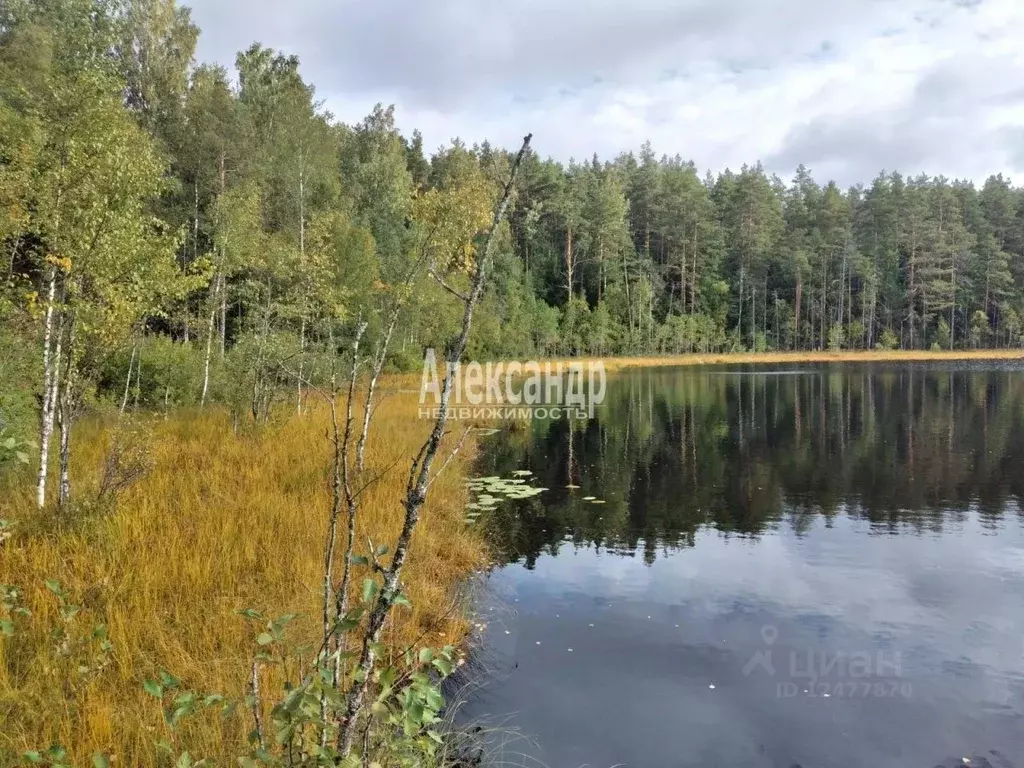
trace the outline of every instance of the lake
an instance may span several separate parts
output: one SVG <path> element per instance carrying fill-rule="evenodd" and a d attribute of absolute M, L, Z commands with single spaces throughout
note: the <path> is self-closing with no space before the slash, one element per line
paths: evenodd
<path fill-rule="evenodd" d="M 489 759 L 507 766 L 765 766 L 791 768 L 965 765 L 1024 766 L 1024 529 L 1019 501 L 1024 490 L 1024 368 L 1012 363 L 865 364 L 634 369 L 610 376 L 605 400 L 590 421 L 539 421 L 495 434 L 485 441 L 479 473 L 504 477 L 528 469 L 528 483 L 550 489 L 531 498 L 503 501 L 482 519 L 504 556 L 480 589 L 477 610 L 487 624 L 477 641 L 471 685 L 462 690 L 461 718 L 498 727 L 489 739 Z"/>

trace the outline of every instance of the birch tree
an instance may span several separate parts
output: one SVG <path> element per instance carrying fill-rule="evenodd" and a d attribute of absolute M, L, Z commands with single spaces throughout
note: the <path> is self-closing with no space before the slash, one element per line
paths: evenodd
<path fill-rule="evenodd" d="M 37 503 L 45 504 L 48 469 L 48 450 L 58 409 L 61 429 L 60 474 L 60 503 L 68 501 L 69 442 L 83 380 L 94 374 L 102 356 L 127 339 L 138 317 L 159 307 L 158 295 L 172 288 L 176 277 L 173 261 L 174 240 L 148 212 L 148 204 L 160 190 L 163 168 L 147 137 L 121 108 L 116 91 L 93 73 L 87 71 L 58 84 L 54 90 L 52 130 L 39 171 L 42 180 L 34 218 L 46 277 L 46 308 L 43 320 L 43 405 L 40 435 L 41 454 L 37 485 Z"/>

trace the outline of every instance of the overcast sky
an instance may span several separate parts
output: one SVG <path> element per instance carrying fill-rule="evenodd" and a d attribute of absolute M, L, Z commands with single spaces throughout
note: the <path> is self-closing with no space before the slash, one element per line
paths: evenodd
<path fill-rule="evenodd" d="M 486 139 L 512 148 L 523 134 L 532 130 L 536 151 L 562 160 L 612 156 L 650 139 L 657 154 L 678 154 L 714 171 L 758 160 L 787 179 L 801 161 L 822 181 L 830 177 L 844 184 L 870 180 L 881 168 L 982 179 L 994 171 L 1024 178 L 1024 0 L 493 0 L 192 0 L 193 14 L 202 31 L 197 58 L 232 66 L 235 53 L 255 41 L 300 57 L 303 75 L 340 120 L 356 122 L 377 102 L 394 103 L 404 133 L 419 127 L 430 150 L 457 136 L 470 143 Z"/>

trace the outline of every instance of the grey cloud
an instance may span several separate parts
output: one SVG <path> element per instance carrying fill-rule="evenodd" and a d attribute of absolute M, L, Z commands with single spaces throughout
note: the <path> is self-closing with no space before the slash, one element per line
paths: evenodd
<path fill-rule="evenodd" d="M 782 149 L 767 159 L 766 166 L 784 175 L 801 163 L 843 185 L 868 180 L 863 174 L 886 169 L 912 174 L 920 172 L 972 178 L 1009 162 L 1020 168 L 1024 153 L 1013 151 L 1021 132 L 984 126 L 985 107 L 1018 102 L 1022 95 L 1018 80 L 1006 74 L 1018 71 L 1013 62 L 1002 58 L 981 59 L 957 57 L 941 61 L 921 75 L 909 101 L 894 108 L 880 111 L 819 116 L 793 128 Z"/>
<path fill-rule="evenodd" d="M 514 142 L 525 125 L 538 133 L 538 145 L 559 158 L 613 155 L 653 138 L 657 152 L 680 153 L 715 171 L 739 158 L 753 162 L 767 151 L 766 166 L 786 178 L 800 162 L 842 183 L 861 181 L 883 167 L 960 175 L 1024 165 L 1018 134 L 1005 128 L 983 128 L 992 109 L 1024 102 L 1019 60 L 986 58 L 989 45 L 955 39 L 964 21 L 1006 0 L 610 0 L 436 0 L 339 0 L 249 1 L 241 12 L 237 0 L 193 0 L 194 15 L 202 29 L 199 58 L 231 65 L 235 52 L 254 41 L 301 56 L 303 74 L 342 120 L 359 119 L 375 102 L 396 103 L 403 128 L 422 127 L 429 147 L 457 133 L 468 141 Z M 844 86 L 844 61 L 862 60 L 864 47 L 887 37 L 886 44 L 906 47 L 939 35 L 935 51 L 960 51 L 923 72 L 906 103 L 882 109 L 868 96 L 824 112 Z M 789 113 L 772 113 L 770 140 L 760 141 L 755 103 L 775 85 L 801 81 L 806 72 L 833 66 L 838 73 L 819 98 L 810 98 Z M 698 108 L 694 122 L 677 123 L 681 92 Z M 717 137 L 723 114 L 732 123 Z M 673 82 L 700 84 L 689 88 L 673 88 Z M 772 147 L 789 128 L 780 148 Z"/>
<path fill-rule="evenodd" d="M 778 172 L 785 180 L 799 164 L 805 164 L 820 180 L 831 179 L 844 185 L 869 180 L 863 177 L 864 169 L 894 169 L 906 172 L 922 168 L 930 157 L 941 150 L 944 141 L 935 136 L 922 137 L 905 118 L 887 121 L 886 116 L 842 116 L 818 118 L 793 130 L 787 139 L 785 148 L 765 160 L 766 169 Z"/>
<path fill-rule="evenodd" d="M 824 4 L 816 0 L 768 0 L 754 4 L 743 0 L 638 0 L 629 4 L 607 0 L 568 0 L 552 5 L 537 0 L 510 0 L 500 3 L 463 0 L 429 3 L 407 0 L 331 4 L 312 0 L 299 0 L 286 5 L 252 2 L 243 17 L 222 12 L 230 0 L 195 0 L 196 15 L 204 29 L 208 18 L 219 26 L 231 19 L 231 31 L 218 30 L 204 49 L 224 60 L 230 38 L 241 48 L 248 36 L 278 47 L 298 48 L 308 77 L 323 90 L 391 93 L 415 104 L 449 108 L 501 92 L 547 90 L 553 87 L 591 85 L 596 75 L 609 83 L 650 82 L 653 73 L 667 68 L 684 73 L 694 63 L 708 58 L 741 62 L 741 67 L 767 67 L 787 59 L 820 51 L 826 29 L 841 29 L 846 36 L 868 22 L 871 7 L 884 8 L 883 0 L 839 0 Z M 260 31 L 274 33 L 274 41 Z"/>

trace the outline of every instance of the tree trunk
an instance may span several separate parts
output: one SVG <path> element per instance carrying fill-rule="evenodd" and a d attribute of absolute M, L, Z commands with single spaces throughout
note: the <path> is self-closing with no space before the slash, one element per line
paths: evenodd
<path fill-rule="evenodd" d="M 694 225 L 692 249 L 692 278 L 690 284 L 690 313 L 696 312 L 696 298 L 697 292 L 696 288 L 698 281 L 698 225 L 695 221 Z"/>
<path fill-rule="evenodd" d="M 210 311 L 204 365 L 204 374 L 200 404 L 201 409 L 205 404 L 209 386 L 209 380 L 210 366 L 215 325 L 215 320 L 217 311 L 216 294 L 215 292 L 210 301 L 211 306 Z M 214 285 L 217 285 L 217 278 L 215 278 Z"/>
<path fill-rule="evenodd" d="M 752 276 L 750 289 L 751 293 L 750 329 L 750 340 L 752 349 L 756 349 L 756 276 Z"/>
<path fill-rule="evenodd" d="M 53 431 L 56 406 L 56 397 L 59 390 L 59 385 L 62 329 L 58 329 L 54 335 L 56 284 L 56 267 L 51 267 L 49 281 L 47 306 L 44 322 L 43 366 L 44 370 L 42 411 L 40 429 L 40 463 L 37 476 L 37 504 L 41 509 L 45 504 L 45 495 L 48 471 L 49 444 Z"/>
<path fill-rule="evenodd" d="M 220 306 L 220 344 L 219 351 L 221 360 L 224 358 L 226 349 L 226 309 L 227 305 L 226 296 L 226 284 L 224 275 L 221 273 L 219 284 Z"/>
<path fill-rule="evenodd" d="M 298 178 L 299 200 L 299 239 L 300 269 L 305 270 L 305 220 L 304 197 L 304 154 L 300 150 L 299 157 L 299 171 Z M 301 415 L 302 411 L 303 389 L 303 379 L 302 375 L 304 361 L 306 318 L 304 296 L 303 301 L 303 312 L 301 320 L 300 338 L 299 373 L 297 381 L 297 414 Z"/>
<path fill-rule="evenodd" d="M 60 428 L 59 474 L 58 505 L 60 509 L 65 509 L 70 498 L 70 479 L 69 475 L 70 459 L 70 443 L 71 433 L 75 412 L 75 377 L 74 354 L 75 324 L 72 318 L 68 335 L 67 358 L 65 380 L 60 396 L 60 410 L 59 414 Z"/>
<path fill-rule="evenodd" d="M 956 286 L 955 253 L 952 258 L 951 273 L 951 296 L 950 319 L 949 347 L 952 351 L 954 347 L 955 330 L 955 304 Z"/>
<path fill-rule="evenodd" d="M 139 354 L 135 370 L 135 374 L 136 378 L 134 395 L 133 410 L 137 413 L 139 404 L 139 398 L 141 390 L 141 350 Z"/>
<path fill-rule="evenodd" d="M 193 228 L 192 239 L 193 249 L 192 258 L 194 263 L 198 257 L 199 220 L 199 207 L 198 174 L 194 179 L 194 195 Z M 189 301 L 187 297 L 185 301 L 184 320 L 184 341 L 187 345 L 190 341 L 190 313 Z"/>
<path fill-rule="evenodd" d="M 10 280 L 14 273 L 14 269 L 18 251 L 21 243 L 21 236 L 14 237 L 10 250 L 7 279 Z"/>
<path fill-rule="evenodd" d="M 628 324 L 631 338 L 634 332 L 633 313 L 632 301 L 631 297 L 627 262 L 625 249 L 622 250 L 622 264 L 627 308 Z"/>
<path fill-rule="evenodd" d="M 796 286 L 795 299 L 794 326 L 793 349 L 801 349 L 800 336 L 800 324 L 803 287 L 802 273 L 798 273 Z"/>
<path fill-rule="evenodd" d="M 775 349 L 778 350 L 781 348 L 780 339 L 780 326 L 779 309 L 778 290 L 773 291 L 774 316 L 775 338 Z"/>
<path fill-rule="evenodd" d="M 736 329 L 739 341 L 742 343 L 742 318 L 744 286 L 745 270 L 745 266 L 741 258 L 740 269 L 739 294 L 738 316 Z"/>
<path fill-rule="evenodd" d="M 916 225 L 912 230 L 911 244 L 909 256 L 909 262 L 908 299 L 910 348 L 914 348 L 914 322 L 916 290 L 916 251 L 917 247 L 916 232 Z"/>
<path fill-rule="evenodd" d="M 767 275 L 764 276 L 763 289 L 762 297 L 763 301 L 762 312 L 762 334 L 765 338 L 765 342 L 767 345 Z"/>
<path fill-rule="evenodd" d="M 119 413 L 123 414 L 126 408 L 130 389 L 130 385 L 132 376 L 135 358 L 137 350 L 137 344 L 133 344 L 126 381 L 126 383 L 120 408 Z"/>
<path fill-rule="evenodd" d="M 680 248 L 680 260 L 679 264 L 680 282 L 680 314 L 686 314 L 686 301 L 687 293 L 686 288 L 687 278 L 686 257 L 685 250 L 686 242 L 683 238 Z"/>
<path fill-rule="evenodd" d="M 852 265 L 847 264 L 845 271 L 845 278 L 839 289 L 843 292 L 844 315 L 840 317 L 840 322 L 845 324 L 844 339 L 845 344 L 850 345 L 851 341 L 850 328 L 852 320 L 852 279 L 851 275 Z"/>
<path fill-rule="evenodd" d="M 844 245 L 839 285 L 839 305 L 837 315 L 837 325 L 841 325 L 843 321 L 843 317 L 845 312 L 845 308 L 847 269 L 847 250 Z"/>
<path fill-rule="evenodd" d="M 300 325 L 300 340 L 299 363 L 297 382 L 297 415 L 301 416 L 302 412 L 303 394 L 303 378 L 306 322 L 305 313 L 304 311 Z"/>
<path fill-rule="evenodd" d="M 571 226 L 567 226 L 566 231 L 565 252 L 566 274 L 568 293 L 568 298 L 571 299 L 573 295 L 574 277 L 573 232 Z"/>

